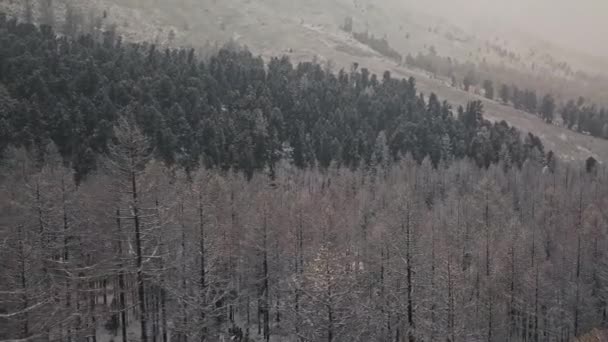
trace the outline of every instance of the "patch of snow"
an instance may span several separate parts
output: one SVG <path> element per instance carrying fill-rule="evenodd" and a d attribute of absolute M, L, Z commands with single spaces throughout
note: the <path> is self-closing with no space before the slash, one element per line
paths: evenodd
<path fill-rule="evenodd" d="M 580 151 L 587 153 L 591 153 L 592 152 L 588 149 L 579 145 L 576 145 L 577 149 Z"/>
<path fill-rule="evenodd" d="M 599 160 L 600 159 L 597 154 L 594 153 L 590 150 L 586 148 L 579 145 L 576 145 L 577 149 L 582 152 L 589 156 L 594 158 L 597 160 Z"/>

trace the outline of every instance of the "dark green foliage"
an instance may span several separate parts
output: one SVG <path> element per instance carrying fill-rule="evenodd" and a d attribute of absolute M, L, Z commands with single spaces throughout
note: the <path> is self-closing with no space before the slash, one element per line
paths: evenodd
<path fill-rule="evenodd" d="M 501 87 L 500 93 L 500 97 L 503 102 L 504 103 L 506 104 L 510 102 L 511 98 L 511 91 L 509 87 L 507 85 L 503 84 Z"/>
<path fill-rule="evenodd" d="M 482 85 L 487 99 L 493 99 L 497 95 L 504 104 L 511 103 L 515 109 L 521 110 L 539 116 L 546 122 L 550 124 L 555 123 L 555 112 L 561 113 L 563 124 L 567 128 L 598 137 L 608 139 L 608 116 L 605 108 L 600 109 L 593 105 L 588 105 L 582 97 L 576 101 L 570 100 L 558 110 L 555 97 L 551 94 L 537 96 L 536 90 L 522 89 L 515 85 L 509 86 L 504 84 L 499 88 L 494 89 L 491 81 L 484 81 Z M 455 59 L 438 55 L 436 51 L 430 48 L 426 54 L 419 53 L 414 57 L 408 54 L 405 59 L 406 65 L 422 69 L 435 75 L 442 75 L 450 79 L 453 87 L 458 85 L 457 79 L 462 78 L 462 84 L 465 91 L 469 91 L 472 87 L 477 85 L 482 76 L 497 77 L 493 74 L 488 72 L 488 66 L 484 63 L 477 65 L 469 62 L 461 63 Z M 500 47 L 490 45 L 489 47 L 504 58 L 510 55 Z M 568 69 L 567 65 L 563 64 L 564 69 Z"/>
<path fill-rule="evenodd" d="M 353 18 L 349 16 L 350 17 L 346 17 L 344 21 L 344 25 L 342 27 L 343 30 L 349 33 L 352 32 L 353 28 Z"/>
<path fill-rule="evenodd" d="M 473 70 L 470 70 L 466 75 L 463 80 L 463 83 L 465 91 L 469 91 L 470 87 L 476 85 L 477 83 L 477 81 L 475 73 Z"/>
<path fill-rule="evenodd" d="M 569 100 L 558 108 L 555 98 L 552 94 L 546 94 L 539 103 L 535 92 L 530 90 L 521 91 L 514 85 L 510 90 L 511 101 L 516 109 L 523 110 L 532 114 L 537 114 L 546 122 L 550 124 L 555 123 L 555 117 L 556 113 L 560 114 L 563 124 L 566 128 L 597 137 L 608 139 L 608 116 L 605 108 L 599 108 L 594 104 L 587 104 L 582 96 L 577 100 Z M 506 104 L 507 102 L 502 94 L 508 94 L 509 89 L 503 87 L 501 91 L 501 97 Z"/>
<path fill-rule="evenodd" d="M 401 64 L 402 58 L 401 54 L 390 46 L 386 38 L 376 38 L 372 33 L 371 35 L 367 32 L 357 33 L 353 31 L 353 37 L 360 42 L 367 45 L 371 48 L 384 56 L 389 58 Z"/>
<path fill-rule="evenodd" d="M 41 24 L 53 27 L 55 23 L 54 10 L 53 0 L 40 0 L 39 7 L 41 15 L 41 16 L 40 20 Z"/>
<path fill-rule="evenodd" d="M 552 123 L 554 118 L 555 105 L 555 101 L 552 95 L 548 94 L 543 97 L 542 103 L 540 109 L 540 114 L 543 119 L 548 123 Z"/>
<path fill-rule="evenodd" d="M 68 4 L 66 8 L 65 20 L 62 32 L 65 35 L 72 37 L 76 37 L 82 28 L 84 23 L 84 19 L 82 13 L 76 8 Z"/>
<path fill-rule="evenodd" d="M 534 114 L 537 114 L 538 99 L 535 91 L 527 90 L 524 92 L 523 99 L 523 106 L 527 112 Z"/>
<path fill-rule="evenodd" d="M 555 154 L 554 155 L 553 151 L 549 151 L 546 156 L 546 165 L 545 165 L 551 173 L 555 173 L 557 165 L 557 162 Z"/>
<path fill-rule="evenodd" d="M 32 24 L 34 20 L 33 15 L 33 8 L 31 0 L 24 0 L 23 5 L 24 3 L 23 17 L 25 22 L 29 24 Z"/>
<path fill-rule="evenodd" d="M 597 163 L 598 164 L 596 159 L 592 157 L 589 157 L 586 161 L 585 166 L 586 164 L 586 170 L 589 174 L 590 173 L 596 172 L 597 167 Z"/>
<path fill-rule="evenodd" d="M 488 80 L 485 80 L 483 84 L 483 86 L 485 93 L 485 97 L 491 100 L 495 99 L 494 98 L 494 89 L 492 81 Z"/>
<path fill-rule="evenodd" d="M 514 109 L 522 110 L 523 97 L 523 93 L 517 86 L 513 85 L 512 87 L 511 98 L 513 105 Z"/>
<path fill-rule="evenodd" d="M 521 90 L 517 87 L 513 85 L 511 93 L 511 100 L 513 104 L 514 108 L 525 111 L 532 114 L 537 114 L 538 110 L 538 98 L 536 92 L 531 90 Z"/>
<path fill-rule="evenodd" d="M 429 157 L 434 165 L 456 158 L 471 157 L 482 167 L 498 162 L 500 149 L 506 145 L 513 165 L 521 165 L 528 157 L 542 152 L 540 141 L 527 149 L 517 130 L 503 122 L 493 124 L 483 119 L 481 102 L 474 102 L 454 116 L 450 105 L 431 94 L 427 100 L 417 93 L 414 79 L 395 79 L 386 71 L 381 81 L 367 70 L 355 67 L 349 72 L 330 73 L 317 63 L 301 63 L 294 66 L 287 57 L 272 59 L 266 64 L 246 50 L 225 48 L 205 61 L 196 60 L 191 50 L 159 50 L 151 44 L 121 44 L 110 31 L 103 37 L 82 36 L 75 41 L 66 36 L 57 38 L 48 27 L 42 30 L 27 24 L 18 24 L 14 21 L 2 21 L 0 52 L 0 149 L 10 144 L 25 146 L 44 155 L 44 148 L 54 141 L 67 164 L 75 168 L 77 179 L 96 168 L 98 157 L 106 153 L 113 127 L 124 108 L 130 107 L 136 121 L 153 146 L 156 157 L 169 164 L 192 170 L 202 163 L 207 167 L 243 170 L 249 177 L 258 170 L 273 174 L 275 164 L 282 159 L 290 160 L 299 167 L 340 165 L 351 168 L 366 167 L 372 163 L 379 135 L 393 160 L 410 153 L 417 162 Z M 72 23 L 65 29 L 74 30 Z"/>
<path fill-rule="evenodd" d="M 608 139 L 608 111 L 604 108 L 599 108 L 593 104 L 586 104 L 584 98 L 580 98 L 575 102 L 574 100 L 570 100 L 559 110 L 565 127 L 597 137 Z"/>
<path fill-rule="evenodd" d="M 0 83 L 0 153 L 12 142 L 15 137 L 12 130 L 11 123 L 12 118 L 17 116 L 16 110 L 17 106 L 17 101 L 11 98 L 4 86 Z"/>

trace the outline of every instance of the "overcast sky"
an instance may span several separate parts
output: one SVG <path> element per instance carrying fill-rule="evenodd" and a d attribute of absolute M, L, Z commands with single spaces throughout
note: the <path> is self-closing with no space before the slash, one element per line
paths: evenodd
<path fill-rule="evenodd" d="M 502 23 L 502 25 L 520 29 L 527 32 L 532 32 L 543 38 L 598 56 L 608 56 L 608 0 L 424 0 L 394 0 L 427 11 L 431 11 L 439 15 L 460 21 L 480 21 L 488 23 Z"/>

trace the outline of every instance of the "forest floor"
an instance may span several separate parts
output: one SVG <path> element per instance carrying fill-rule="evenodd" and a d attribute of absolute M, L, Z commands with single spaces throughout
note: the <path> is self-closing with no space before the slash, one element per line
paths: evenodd
<path fill-rule="evenodd" d="M 280 55 L 288 55 L 294 63 L 315 59 L 336 71 L 343 68 L 349 70 L 355 62 L 380 76 L 388 69 L 394 77 L 415 77 L 419 91 L 427 95 L 433 92 L 454 106 L 463 105 L 472 100 L 481 100 L 484 104 L 486 118 L 495 121 L 503 120 L 525 132 L 530 132 L 541 137 L 547 151 L 552 150 L 564 160 L 583 160 L 591 156 L 601 161 L 608 161 L 608 141 L 575 132 L 559 126 L 546 124 L 538 117 L 452 86 L 445 80 L 432 77 L 428 73 L 400 66 L 352 38 L 350 34 L 339 29 L 345 17 L 353 16 L 358 24 L 355 30 L 362 31 L 371 25 L 382 25 L 378 18 L 391 15 L 364 1 L 342 0 L 325 1 L 309 0 L 303 11 L 302 6 L 279 0 L 183 0 L 176 1 L 146 0 L 79 0 L 83 11 L 94 9 L 107 12 L 108 17 L 116 26 L 120 34 L 130 41 L 149 41 L 174 46 L 188 46 L 199 48 L 216 42 L 221 43 L 231 40 L 246 46 L 255 54 L 259 54 L 265 59 Z M 422 22 L 425 18 L 407 17 L 406 31 L 413 36 L 411 44 L 421 46 L 427 37 L 426 26 Z M 19 12 L 17 1 L 1 0 L 0 9 L 14 14 Z M 57 0 L 60 6 L 70 0 Z M 169 39 L 170 32 L 174 32 L 175 39 Z"/>

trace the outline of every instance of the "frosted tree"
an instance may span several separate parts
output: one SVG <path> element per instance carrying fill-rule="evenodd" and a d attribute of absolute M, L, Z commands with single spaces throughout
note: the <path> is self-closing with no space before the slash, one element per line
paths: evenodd
<path fill-rule="evenodd" d="M 114 129 L 115 139 L 109 147 L 108 169 L 114 177 L 115 190 L 121 195 L 119 199 L 119 209 L 120 217 L 125 223 L 123 227 L 128 227 L 132 229 L 128 239 L 133 242 L 132 251 L 135 269 L 141 338 L 141 342 L 147 342 L 149 333 L 146 303 L 146 291 L 148 279 L 144 265 L 150 256 L 146 250 L 148 230 L 152 228 L 148 219 L 155 208 L 144 204 L 147 199 L 144 195 L 146 194 L 141 183 L 146 171 L 146 167 L 151 157 L 151 150 L 147 139 L 141 132 L 129 115 L 133 109 L 127 109 L 124 116 L 120 119 L 119 123 Z"/>

